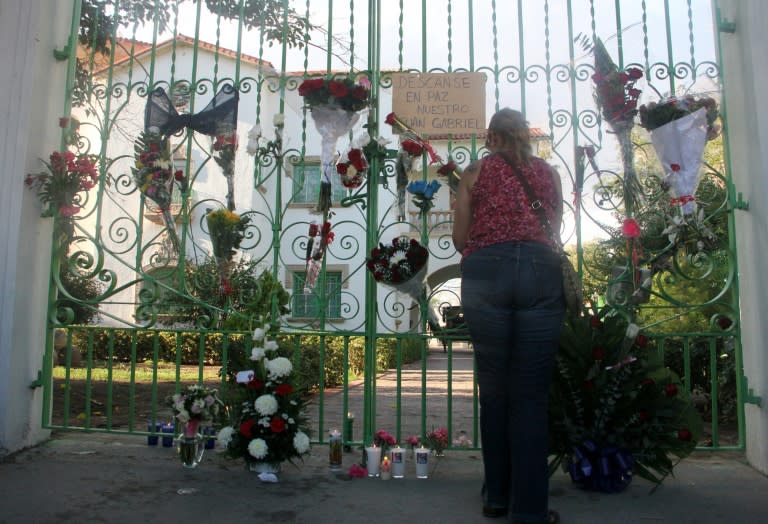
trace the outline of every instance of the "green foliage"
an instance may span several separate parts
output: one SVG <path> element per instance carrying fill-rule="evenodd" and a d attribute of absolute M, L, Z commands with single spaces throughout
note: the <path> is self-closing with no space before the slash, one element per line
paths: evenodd
<path fill-rule="evenodd" d="M 588 441 L 600 448 L 613 447 L 632 454 L 635 474 L 657 484 L 673 471 L 673 457 L 683 458 L 693 450 L 702 433 L 702 421 L 678 376 L 665 366 L 654 342 L 643 335 L 627 335 L 628 322 L 608 307 L 596 315 L 567 320 L 556 362 L 556 372 L 551 391 L 550 410 L 551 466 L 554 470 L 558 464 L 568 465 L 575 461 L 574 449 Z"/>
<path fill-rule="evenodd" d="M 85 276 L 74 267 L 70 268 L 66 260 L 60 264 L 59 277 L 64 295 L 61 293 L 56 308 L 70 310 L 73 315 L 70 324 L 88 324 L 99 315 L 99 304 L 95 299 L 103 292 L 103 285 L 92 277 Z"/>

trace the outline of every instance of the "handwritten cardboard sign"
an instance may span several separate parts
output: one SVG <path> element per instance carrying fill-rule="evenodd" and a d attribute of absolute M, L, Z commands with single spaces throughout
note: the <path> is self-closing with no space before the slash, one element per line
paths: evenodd
<path fill-rule="evenodd" d="M 419 133 L 428 135 L 443 134 L 467 134 L 480 133 L 486 129 L 485 110 L 485 88 L 486 76 L 482 73 L 462 72 L 464 73 L 396 73 L 392 75 L 393 109 L 398 118 Z"/>

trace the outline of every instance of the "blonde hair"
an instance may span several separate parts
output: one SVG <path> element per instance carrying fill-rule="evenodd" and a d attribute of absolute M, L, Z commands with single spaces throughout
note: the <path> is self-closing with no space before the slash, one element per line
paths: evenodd
<path fill-rule="evenodd" d="M 488 127 L 488 131 L 492 131 L 502 139 L 504 148 L 509 154 L 510 158 L 515 164 L 520 165 L 528 164 L 532 154 L 532 150 L 530 132 L 527 122 L 521 112 L 507 108 L 503 108 L 493 115 Z"/>

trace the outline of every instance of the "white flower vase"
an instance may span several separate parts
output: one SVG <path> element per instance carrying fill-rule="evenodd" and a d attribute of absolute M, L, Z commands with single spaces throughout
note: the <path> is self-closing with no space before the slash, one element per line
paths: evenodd
<path fill-rule="evenodd" d="M 336 174 L 335 164 L 336 154 L 336 145 L 339 138 L 350 131 L 358 120 L 360 115 L 358 112 L 350 111 L 331 105 L 321 105 L 311 108 L 311 115 L 316 127 L 322 138 L 321 153 L 321 159 L 323 171 L 321 183 L 321 193 L 317 211 L 323 213 L 330 209 L 332 190 L 341 183 L 339 178 Z"/>
<path fill-rule="evenodd" d="M 659 127 L 651 131 L 652 142 L 658 158 L 667 174 L 673 204 L 681 206 L 683 215 L 689 215 L 694 213 L 696 209 L 696 204 L 693 198 L 699 179 L 699 175 L 703 152 L 707 141 L 707 122 L 706 109 L 702 108 L 690 114 Z"/>

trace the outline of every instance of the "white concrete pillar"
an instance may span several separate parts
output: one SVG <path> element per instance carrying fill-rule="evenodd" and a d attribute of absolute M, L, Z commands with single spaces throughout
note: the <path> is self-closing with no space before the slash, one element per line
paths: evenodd
<path fill-rule="evenodd" d="M 51 220 L 40 218 L 41 207 L 36 196 L 24 186 L 24 174 L 43 171 L 44 167 L 40 160 L 59 148 L 60 132 L 57 119 L 63 114 L 66 62 L 55 62 L 52 52 L 65 46 L 68 39 L 73 0 L 0 0 L 0 103 L 0 254 L 0 385 L 0 456 L 37 443 L 48 437 L 49 432 L 41 430 L 42 390 L 28 387 L 42 368 L 45 338 L 46 313 L 51 246 Z"/>
<path fill-rule="evenodd" d="M 736 212 L 743 350 L 745 375 L 755 395 L 762 397 L 762 407 L 752 404 L 746 406 L 746 438 L 747 458 L 752 466 L 768 475 L 768 357 L 765 352 L 768 341 L 768 323 L 764 320 L 768 308 L 768 279 L 764 270 L 768 265 L 768 107 L 765 101 L 765 91 L 768 84 L 768 38 L 768 3 L 763 0 L 719 0 L 721 18 L 734 24 L 734 33 L 720 33 L 725 104 L 732 174 L 737 192 L 742 192 L 749 203 L 749 210 Z"/>

